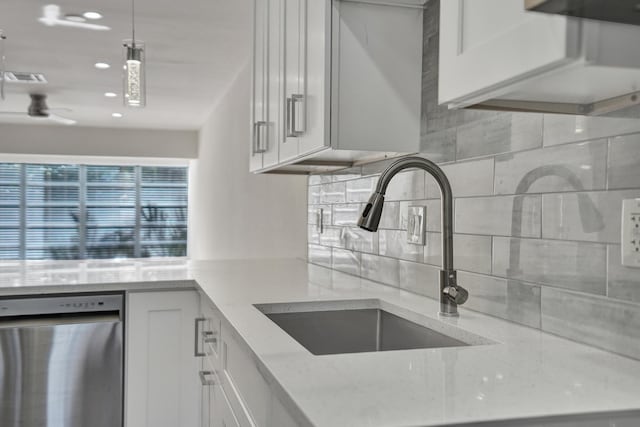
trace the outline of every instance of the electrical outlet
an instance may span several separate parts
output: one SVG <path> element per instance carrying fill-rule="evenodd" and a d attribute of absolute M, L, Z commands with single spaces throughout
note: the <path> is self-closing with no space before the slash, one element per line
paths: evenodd
<path fill-rule="evenodd" d="M 426 215 L 426 206 L 411 206 L 408 208 L 407 225 L 407 242 L 416 245 L 425 245 Z"/>
<path fill-rule="evenodd" d="M 622 234 L 621 238 L 622 256 L 622 265 L 640 268 L 640 199 L 629 199 L 623 201 L 622 212 Z"/>
<path fill-rule="evenodd" d="M 323 234 L 324 230 L 324 208 L 319 208 L 316 213 L 316 229 L 319 234 Z"/>

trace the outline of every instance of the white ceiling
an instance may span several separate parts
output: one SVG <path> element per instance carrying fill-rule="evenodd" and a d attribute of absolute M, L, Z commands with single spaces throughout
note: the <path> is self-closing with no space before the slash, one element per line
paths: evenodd
<path fill-rule="evenodd" d="M 143 109 L 125 108 L 122 103 L 122 41 L 131 37 L 131 0 L 0 0 L 0 27 L 7 37 L 6 44 L 7 70 L 44 73 L 49 83 L 43 86 L 6 85 L 6 101 L 0 101 L 0 111 L 26 111 L 29 101 L 28 92 L 42 92 L 47 94 L 49 108 L 65 107 L 73 111 L 58 114 L 77 120 L 79 126 L 126 127 L 161 129 L 199 129 L 216 101 L 249 58 L 251 33 L 250 20 L 250 0 L 136 0 L 136 37 L 147 44 L 147 107 Z M 94 31 L 64 27 L 47 27 L 38 22 L 43 6 L 51 3 L 60 5 L 62 14 L 99 11 L 104 19 L 90 22 L 111 26 L 111 31 Z M 37 123 L 41 120 L 0 114 L 0 122 Z M 97 62 L 108 62 L 112 68 L 98 71 L 93 65 Z M 117 98 L 105 98 L 104 92 L 118 93 Z M 120 111 L 125 116 L 118 120 L 110 115 Z"/>

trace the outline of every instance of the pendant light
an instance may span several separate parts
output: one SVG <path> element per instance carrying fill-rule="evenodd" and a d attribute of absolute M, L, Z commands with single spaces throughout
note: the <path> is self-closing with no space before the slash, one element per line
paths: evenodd
<path fill-rule="evenodd" d="M 144 43 L 135 39 L 135 0 L 132 0 L 132 38 L 123 42 L 124 51 L 123 82 L 123 97 L 124 105 L 130 107 L 144 107 L 146 103 L 145 54 L 145 48 Z"/>

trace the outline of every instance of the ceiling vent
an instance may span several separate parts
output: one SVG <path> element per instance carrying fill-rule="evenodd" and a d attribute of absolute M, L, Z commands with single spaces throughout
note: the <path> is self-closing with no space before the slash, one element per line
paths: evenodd
<path fill-rule="evenodd" d="M 19 72 L 6 71 L 5 74 L 6 81 L 9 83 L 18 83 L 41 84 L 46 84 L 47 81 L 43 74 L 39 73 Z"/>

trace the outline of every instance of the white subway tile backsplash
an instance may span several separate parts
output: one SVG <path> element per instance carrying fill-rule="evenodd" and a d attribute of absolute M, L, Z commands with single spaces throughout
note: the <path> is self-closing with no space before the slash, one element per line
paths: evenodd
<path fill-rule="evenodd" d="M 527 284 L 523 282 L 464 272 L 458 272 L 458 282 L 474 296 L 466 302 L 466 307 L 483 312 L 488 312 L 498 317 L 532 327 L 540 328 L 540 286 Z"/>
<path fill-rule="evenodd" d="M 375 255 L 362 253 L 361 258 L 361 276 L 368 279 L 396 287 L 400 287 L 399 260 L 393 258 L 383 257 Z"/>
<path fill-rule="evenodd" d="M 332 214 L 333 222 L 332 224 L 336 226 L 355 226 L 362 210 L 363 205 L 358 203 L 354 203 L 350 204 L 337 204 L 333 205 L 333 212 Z"/>
<path fill-rule="evenodd" d="M 621 260 L 621 245 L 608 245 L 607 294 L 608 297 L 631 302 L 640 303 L 640 269 L 631 267 L 623 266 Z"/>
<path fill-rule="evenodd" d="M 640 188 L 640 134 L 631 135 L 618 137 L 611 140 L 608 159 L 608 189 L 633 188 Z"/>
<path fill-rule="evenodd" d="M 498 237 L 493 238 L 493 275 L 535 283 L 575 290 L 586 293 L 606 295 L 606 245 L 582 242 L 571 242 L 535 239 L 525 239 Z"/>
<path fill-rule="evenodd" d="M 323 204 L 336 203 L 346 203 L 346 186 L 345 182 L 336 182 L 338 183 L 324 184 L 319 186 L 320 190 L 319 199 L 319 203 Z"/>
<path fill-rule="evenodd" d="M 457 160 L 537 148 L 542 146 L 542 116 L 538 114 L 514 113 L 505 113 L 462 125 L 457 128 L 457 149 L 456 156 Z"/>
<path fill-rule="evenodd" d="M 537 194 L 527 196 L 510 196 L 457 199 L 455 205 L 455 232 L 460 233 L 490 235 L 534 237 L 540 237 L 541 231 L 541 197 Z"/>
<path fill-rule="evenodd" d="M 450 129 L 435 131 L 423 131 L 421 134 L 420 153 L 427 156 L 430 160 L 437 162 L 445 162 L 455 160 L 456 150 L 456 130 L 455 129 Z M 434 124 L 432 120 L 431 126 L 436 127 L 441 125 L 439 124 Z"/>
<path fill-rule="evenodd" d="M 401 260 L 399 263 L 399 287 L 414 293 L 436 299 L 439 297 L 439 284 L 440 268 L 429 265 Z"/>
<path fill-rule="evenodd" d="M 335 270 L 354 275 L 360 275 L 360 253 L 352 251 L 339 249 L 333 249 L 332 254 L 332 268 Z"/>
<path fill-rule="evenodd" d="M 341 247 L 351 250 L 373 254 L 378 254 L 378 237 L 377 233 L 372 233 L 358 228 L 350 227 L 343 227 L 341 230 Z"/>
<path fill-rule="evenodd" d="M 402 172 L 395 176 L 390 182 L 385 195 L 385 200 L 388 201 L 409 200 L 422 199 L 426 198 L 425 181 L 425 172 L 421 170 L 411 170 L 406 172 Z"/>
<path fill-rule="evenodd" d="M 307 226 L 308 230 L 308 235 L 307 233 L 308 239 L 308 243 L 319 244 L 320 244 L 320 235 L 319 231 L 315 225 L 309 225 Z"/>
<path fill-rule="evenodd" d="M 320 193 L 321 191 L 320 186 L 315 185 L 313 186 L 309 186 L 308 189 L 308 204 L 313 205 L 315 205 L 320 203 Z"/>
<path fill-rule="evenodd" d="M 370 197 L 375 189 L 378 178 L 376 177 L 369 177 L 355 180 L 351 180 L 346 182 L 346 201 L 350 203 L 357 202 L 367 202 Z"/>
<path fill-rule="evenodd" d="M 331 267 L 332 263 L 332 249 L 329 247 L 319 245 L 309 244 L 308 247 L 308 259 L 310 263 L 316 264 L 327 267 Z"/>
<path fill-rule="evenodd" d="M 379 254 L 390 257 L 417 262 L 423 260 L 424 256 L 424 246 L 407 243 L 407 238 L 406 231 L 402 230 L 379 230 L 378 234 L 379 238 Z"/>
<path fill-rule="evenodd" d="M 513 194 L 592 190 L 604 189 L 606 182 L 606 160 L 607 140 L 602 140 L 590 142 L 497 156 L 495 167 L 495 194 Z"/>
<path fill-rule="evenodd" d="M 552 194 L 543 194 L 543 238 L 587 241 L 609 243 L 619 243 L 621 231 L 621 206 L 624 199 L 640 197 L 640 190 L 628 190 L 626 191 L 608 191 Z"/>
<path fill-rule="evenodd" d="M 310 175 L 309 178 L 309 184 L 310 186 L 323 184 L 332 182 L 332 177 L 328 175 Z"/>
<path fill-rule="evenodd" d="M 629 133 L 640 132 L 640 121 L 636 118 L 600 117 L 590 116 L 584 116 L 549 114 L 544 114 L 544 145 L 548 146 L 580 141 L 585 141 Z"/>
<path fill-rule="evenodd" d="M 379 226 L 380 229 L 401 229 L 400 222 L 400 202 L 385 202 Z"/>
<path fill-rule="evenodd" d="M 453 164 L 443 165 L 442 168 L 449 180 L 455 197 L 484 196 L 493 194 L 494 178 L 494 159 L 490 158 Z M 435 180 L 429 175 L 427 175 L 427 199 L 433 199 L 441 197 L 439 188 Z"/>
<path fill-rule="evenodd" d="M 492 253 L 492 238 L 489 236 L 458 234 L 454 234 L 454 265 L 457 270 L 462 270 L 479 273 L 487 274 L 491 274 L 492 263 L 491 259 Z M 424 263 L 439 266 L 442 266 L 442 246 L 441 233 L 433 233 L 429 232 L 426 237 L 426 241 Z"/>
<path fill-rule="evenodd" d="M 342 238 L 342 228 L 338 227 L 324 227 L 323 233 L 319 234 L 319 241 L 321 245 L 332 247 L 343 248 L 344 246 Z"/>
<path fill-rule="evenodd" d="M 640 305 L 627 303 L 615 300 L 557 289 L 543 287 L 541 308 L 542 316 L 542 330 L 549 332 L 635 358 L 640 358 Z"/>

